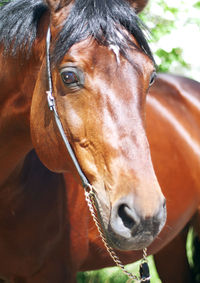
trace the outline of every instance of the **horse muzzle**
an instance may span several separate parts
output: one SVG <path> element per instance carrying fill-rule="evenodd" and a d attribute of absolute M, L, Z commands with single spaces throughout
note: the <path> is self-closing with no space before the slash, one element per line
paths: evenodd
<path fill-rule="evenodd" d="M 139 250 L 144 248 L 150 245 L 159 233 L 163 227 L 165 223 L 166 219 L 166 201 L 163 197 L 157 210 L 152 215 L 144 216 L 134 205 L 133 197 L 129 195 L 122 198 L 115 203 L 111 210 L 110 219 L 106 233 L 108 238 L 108 240 L 113 247 L 120 250 Z"/>

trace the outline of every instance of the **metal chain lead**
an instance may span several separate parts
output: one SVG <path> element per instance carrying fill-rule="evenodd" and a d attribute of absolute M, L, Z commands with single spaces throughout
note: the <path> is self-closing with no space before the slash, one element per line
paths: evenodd
<path fill-rule="evenodd" d="M 100 235 L 103 242 L 108 252 L 115 263 L 123 272 L 130 280 L 129 282 L 135 281 L 136 283 L 145 282 L 150 280 L 150 276 L 147 278 L 139 278 L 138 276 L 134 275 L 130 272 L 125 269 L 125 267 L 118 257 L 115 252 L 109 245 L 106 238 L 105 237 L 98 219 L 95 212 L 94 207 L 96 210 L 95 201 L 95 195 L 93 187 L 89 183 L 88 187 L 89 189 L 88 191 L 85 187 L 85 198 L 87 203 L 93 219 Z M 147 262 L 147 248 L 143 249 L 143 257 L 142 262 Z"/>

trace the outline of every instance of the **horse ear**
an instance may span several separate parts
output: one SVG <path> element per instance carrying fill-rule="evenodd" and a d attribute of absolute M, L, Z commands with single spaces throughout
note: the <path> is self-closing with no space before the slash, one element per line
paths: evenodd
<path fill-rule="evenodd" d="M 148 0 L 128 0 L 128 1 L 135 10 L 137 14 L 138 13 L 140 12 L 145 8 L 146 4 L 147 6 Z"/>
<path fill-rule="evenodd" d="M 45 0 L 45 1 L 49 7 L 51 11 L 56 11 L 59 7 L 61 1 L 59 0 Z"/>
<path fill-rule="evenodd" d="M 52 12 L 53 12 L 57 11 L 65 6 L 71 2 L 71 0 L 45 0 L 45 1 L 49 7 Z"/>

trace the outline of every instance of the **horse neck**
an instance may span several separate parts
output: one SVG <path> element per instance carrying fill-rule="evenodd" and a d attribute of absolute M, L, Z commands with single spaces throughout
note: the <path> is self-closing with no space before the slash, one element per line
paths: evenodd
<path fill-rule="evenodd" d="M 45 37 L 40 33 L 38 38 L 32 47 L 32 51 L 28 57 L 20 53 L 14 56 L 6 55 L 3 54 L 3 45 L 1 49 L 0 62 L 0 69 L 3 70 L 0 74 L 0 83 L 1 87 L 0 106 L 0 164 L 1 168 L 0 175 L 0 187 L 3 186 L 9 177 L 18 174 L 23 163 L 22 161 L 28 152 L 32 149 L 32 145 L 30 135 L 30 127 L 29 123 L 30 117 L 30 109 L 33 91 L 39 70 L 44 56 Z"/>
<path fill-rule="evenodd" d="M 174 132 L 176 136 L 174 140 L 181 136 L 182 147 L 184 145 L 185 149 L 182 151 L 190 150 L 190 156 L 194 155 L 193 157 L 199 164 L 200 150 L 200 134 L 199 130 L 200 126 L 200 84 L 190 79 L 185 78 L 180 76 L 165 74 L 160 74 L 155 84 L 150 91 L 150 95 L 148 97 L 148 103 L 166 119 L 171 127 L 174 128 Z M 186 162 L 190 160 L 189 158 Z M 148 117 L 147 120 L 148 123 Z"/>

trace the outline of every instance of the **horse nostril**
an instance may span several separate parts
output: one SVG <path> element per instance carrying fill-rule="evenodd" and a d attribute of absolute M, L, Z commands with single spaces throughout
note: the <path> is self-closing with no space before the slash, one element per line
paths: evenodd
<path fill-rule="evenodd" d="M 135 222 L 133 218 L 134 218 L 133 213 L 132 213 L 130 208 L 127 205 L 123 204 L 119 206 L 118 210 L 118 214 L 122 221 L 125 227 L 130 228 L 128 229 L 132 229 L 136 222 Z"/>

